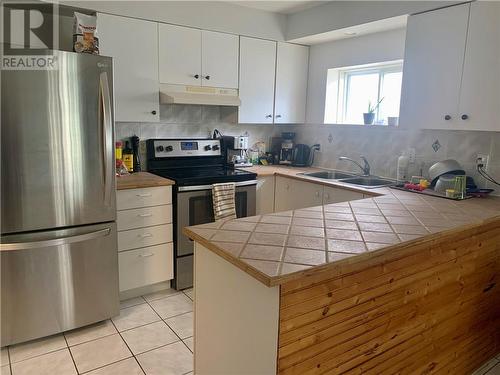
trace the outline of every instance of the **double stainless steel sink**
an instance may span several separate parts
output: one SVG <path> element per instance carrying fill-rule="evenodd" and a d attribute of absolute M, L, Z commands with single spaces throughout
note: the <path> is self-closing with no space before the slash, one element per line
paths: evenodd
<path fill-rule="evenodd" d="M 352 185 L 359 186 L 370 189 L 379 188 L 393 185 L 397 184 L 395 180 L 388 179 L 370 175 L 371 176 L 362 176 L 347 172 L 343 171 L 335 170 L 324 170 L 326 171 L 310 172 L 309 173 L 305 172 L 300 174 L 304 176 L 327 180 L 332 180 Z"/>

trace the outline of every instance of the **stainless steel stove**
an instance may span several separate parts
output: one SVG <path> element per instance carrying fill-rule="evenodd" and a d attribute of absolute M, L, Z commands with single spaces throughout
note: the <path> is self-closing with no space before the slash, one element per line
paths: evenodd
<path fill-rule="evenodd" d="M 256 174 L 244 170 L 234 169 L 226 165 L 226 158 L 224 146 L 219 139 L 150 139 L 146 141 L 147 149 L 148 171 L 152 173 L 175 181 L 173 192 L 174 226 L 174 282 L 173 287 L 180 290 L 191 287 L 193 283 L 193 269 L 194 245 L 192 241 L 182 234 L 183 227 L 208 223 L 214 221 L 212 198 L 212 184 L 226 182 L 236 182 L 236 209 L 238 217 L 255 216 L 256 200 Z"/>

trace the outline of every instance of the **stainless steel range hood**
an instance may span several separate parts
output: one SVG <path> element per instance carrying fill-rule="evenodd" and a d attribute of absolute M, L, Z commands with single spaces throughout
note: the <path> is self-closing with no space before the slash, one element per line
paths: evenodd
<path fill-rule="evenodd" d="M 160 84 L 160 104 L 192 104 L 203 105 L 226 106 L 237 106 L 241 105 L 241 101 L 239 98 L 237 89 L 230 89 L 210 87 L 206 87 L 182 85 Z"/>

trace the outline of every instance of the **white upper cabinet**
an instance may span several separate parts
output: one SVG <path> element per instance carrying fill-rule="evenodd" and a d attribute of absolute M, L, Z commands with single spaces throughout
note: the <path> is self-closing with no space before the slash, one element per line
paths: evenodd
<path fill-rule="evenodd" d="M 238 88 L 238 62 L 239 36 L 228 34 L 170 25 L 160 24 L 159 29 L 159 73 L 160 83 L 228 88 Z"/>
<path fill-rule="evenodd" d="M 202 31 L 202 40 L 201 65 L 202 69 L 201 76 L 202 77 L 201 84 L 204 86 L 208 86 L 224 88 L 238 88 L 238 64 L 239 42 L 239 37 L 235 35 L 209 31 Z"/>
<path fill-rule="evenodd" d="M 464 4 L 412 16 L 408 19 L 400 112 L 400 126 L 409 128 L 450 129 L 455 128 L 458 121 L 458 107 L 468 21 L 470 4 Z"/>
<path fill-rule="evenodd" d="M 239 123 L 273 123 L 274 103 L 275 75 L 276 53 L 276 42 L 266 40 L 244 37 L 240 37 L 240 58 L 239 81 L 239 93 L 241 101 L 241 105 L 239 109 Z"/>
<path fill-rule="evenodd" d="M 159 24 L 159 77 L 161 83 L 188 85 L 201 85 L 201 31 L 197 29 L 164 24 Z"/>
<path fill-rule="evenodd" d="M 467 40 L 459 110 L 458 114 L 459 118 L 460 128 L 475 130 L 487 130 L 500 131 L 500 123 L 498 119 L 498 109 L 500 105 L 500 2 L 491 1 L 471 3 L 468 36 Z"/>
<path fill-rule="evenodd" d="M 114 81 L 115 121 L 155 122 L 159 121 L 159 94 L 158 71 L 158 23 L 98 13 L 98 25 L 101 55 L 113 57 L 114 65 Z"/>
<path fill-rule="evenodd" d="M 276 76 L 276 83 L 274 123 L 305 123 L 306 102 L 308 71 L 309 51 L 309 47 L 285 43 L 278 42 L 277 47 Z"/>

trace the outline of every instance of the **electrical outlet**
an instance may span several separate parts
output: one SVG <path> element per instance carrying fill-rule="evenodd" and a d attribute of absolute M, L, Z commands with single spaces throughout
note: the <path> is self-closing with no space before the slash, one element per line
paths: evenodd
<path fill-rule="evenodd" d="M 415 148 L 409 148 L 408 151 L 409 163 L 414 164 L 416 161 L 416 152 Z"/>
<path fill-rule="evenodd" d="M 476 160 L 476 165 L 480 166 L 481 165 L 484 170 L 487 170 L 488 168 L 489 155 L 483 154 L 478 154 Z"/>

